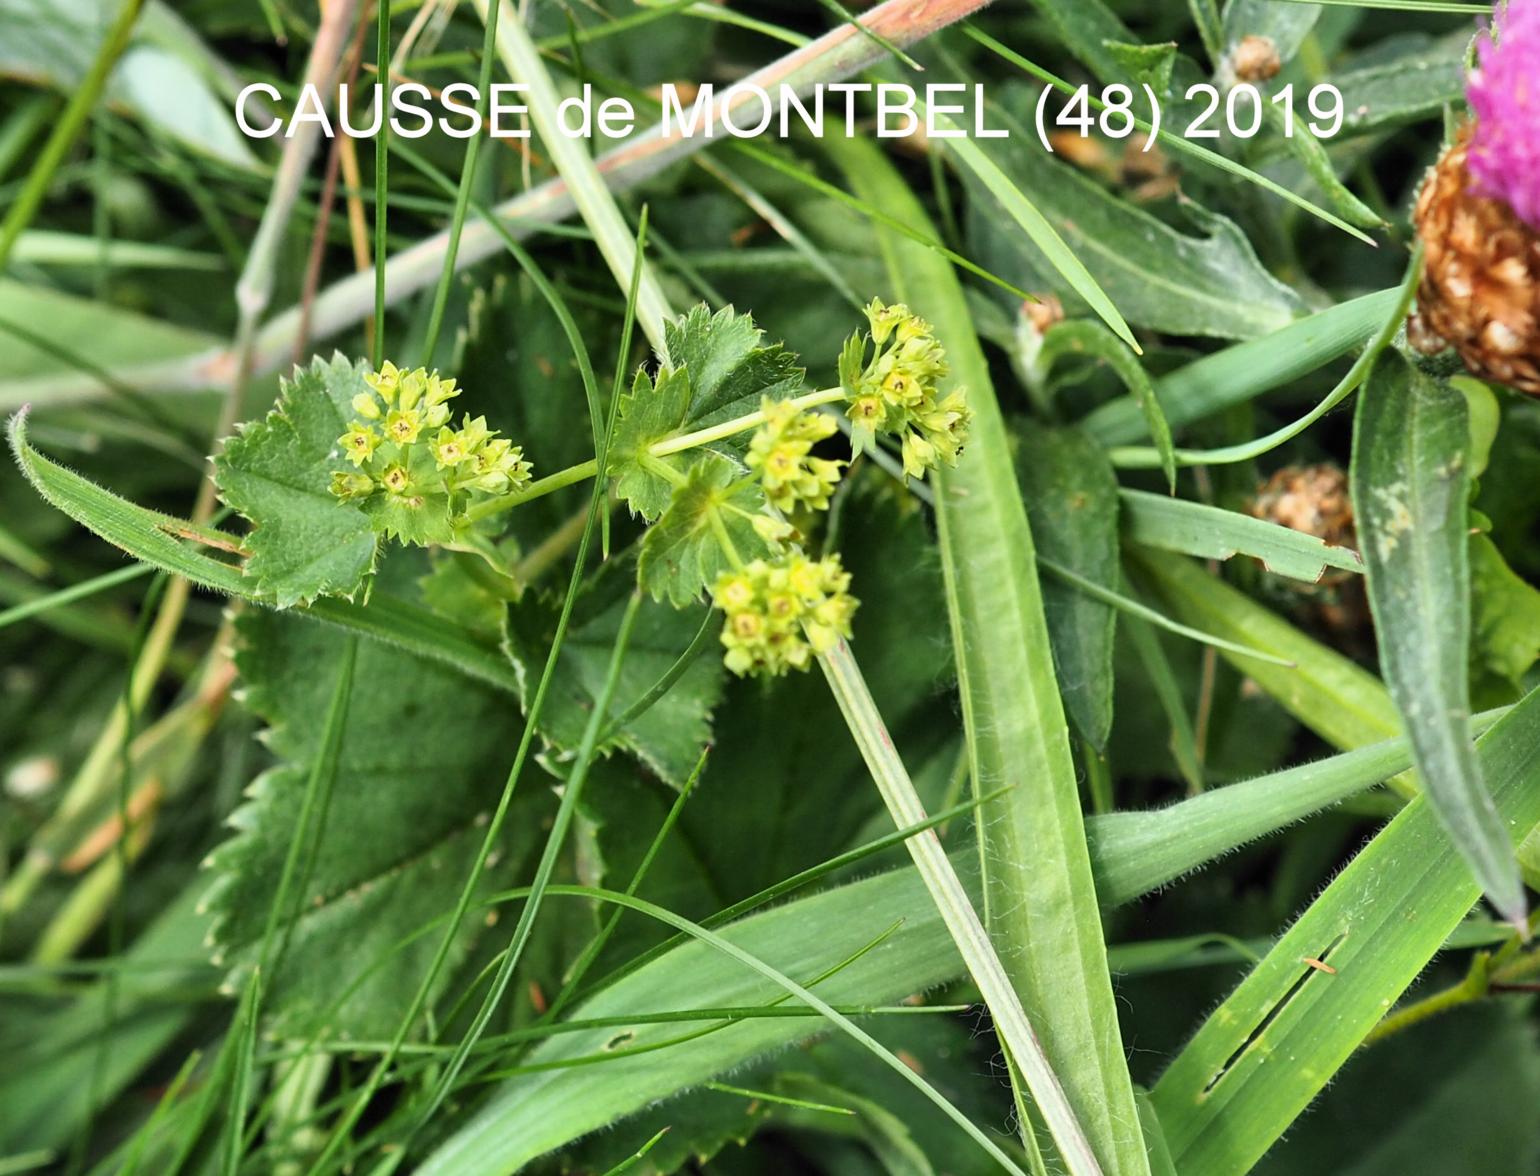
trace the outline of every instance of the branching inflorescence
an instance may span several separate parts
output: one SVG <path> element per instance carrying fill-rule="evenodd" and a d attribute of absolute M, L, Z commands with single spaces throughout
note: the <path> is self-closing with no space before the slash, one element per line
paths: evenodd
<path fill-rule="evenodd" d="M 857 603 L 838 554 L 809 555 L 807 541 L 851 462 L 815 452 L 838 431 L 836 418 L 821 407 L 842 404 L 852 425 L 853 459 L 888 438 L 898 443 L 905 475 L 914 477 L 957 460 L 971 417 L 962 390 L 939 391 L 948 370 L 944 350 L 928 324 L 904 306 L 873 300 L 866 310 L 869 330 L 852 335 L 841 353 L 839 387 L 795 395 L 802 375 L 781 347 L 766 346 L 747 316 L 698 310 L 670 325 L 670 353 L 683 361 L 639 376 L 621 405 L 609 475 L 633 512 L 651 524 L 642 541 L 637 573 L 642 587 L 679 605 L 706 594 L 725 616 L 721 637 L 727 667 L 738 675 L 799 671 L 849 637 Z M 367 387 L 345 400 L 354 415 L 330 456 L 329 487 L 339 506 L 365 513 L 377 535 L 417 544 L 445 544 L 484 552 L 498 512 L 599 472 L 591 462 L 534 482 L 522 449 L 466 413 L 458 429 L 451 427 L 449 401 L 461 394 L 453 379 L 386 363 L 378 373 L 337 366 L 317 371 L 349 374 Z M 332 403 L 342 400 L 340 388 L 329 388 Z M 732 407 L 758 408 L 734 417 Z"/>

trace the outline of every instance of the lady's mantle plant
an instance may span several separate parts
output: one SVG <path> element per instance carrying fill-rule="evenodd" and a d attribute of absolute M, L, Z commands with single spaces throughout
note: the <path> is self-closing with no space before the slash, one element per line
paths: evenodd
<path fill-rule="evenodd" d="M 865 310 L 869 328 L 850 337 L 839 359 L 840 386 L 803 393 L 803 372 L 783 346 L 767 344 L 748 316 L 697 308 L 667 327 L 668 361 L 652 373 L 641 369 L 620 406 L 607 474 L 631 512 L 649 524 L 640 544 L 637 579 L 653 597 L 682 606 L 706 594 L 725 617 L 721 635 L 727 668 L 740 675 L 804 669 L 850 634 L 857 603 L 837 553 L 813 557 L 807 549 L 820 512 L 827 510 L 849 462 L 817 451 L 839 430 L 832 406 L 844 406 L 856 454 L 895 444 L 909 477 L 957 460 L 971 419 L 963 391 L 939 394 L 947 369 L 944 350 L 928 324 L 903 306 L 873 301 Z M 449 402 L 462 395 L 454 380 L 426 370 L 403 371 L 388 362 L 376 373 L 339 356 L 298 371 L 268 418 L 245 427 L 227 446 L 216 471 L 222 494 L 252 525 L 245 568 L 258 592 L 280 606 L 359 590 L 386 540 L 472 551 L 502 564 L 496 542 L 503 512 L 599 473 L 592 461 L 534 480 L 523 449 L 466 412 L 454 428 Z"/>

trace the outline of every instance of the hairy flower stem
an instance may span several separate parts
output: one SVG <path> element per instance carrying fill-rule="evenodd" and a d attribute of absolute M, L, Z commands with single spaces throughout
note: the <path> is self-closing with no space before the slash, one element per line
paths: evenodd
<path fill-rule="evenodd" d="M 1012 1062 L 1023 1074 L 1039 1111 L 1074 1172 L 1099 1172 L 1097 1161 L 988 936 L 934 830 L 927 829 L 906 841 L 908 850 L 994 1020 Z M 844 641 L 818 659 L 848 727 L 898 828 L 924 824 L 927 816 L 848 645 Z"/>

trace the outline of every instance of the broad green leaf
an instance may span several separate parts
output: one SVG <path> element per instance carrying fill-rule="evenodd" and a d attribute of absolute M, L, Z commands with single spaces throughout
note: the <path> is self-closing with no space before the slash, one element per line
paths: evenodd
<path fill-rule="evenodd" d="M 1057 41 L 1100 81 L 1129 83 L 1133 80 L 1123 55 L 1114 47 L 1137 43 L 1138 39 L 1102 0 L 1077 0 L 1073 4 L 1061 0 L 1031 0 L 1031 6 L 1057 35 Z"/>
<path fill-rule="evenodd" d="M 1102 451 L 1078 432 L 1023 424 L 1019 430 L 1015 465 L 1039 554 L 1114 592 L 1119 582 L 1118 496 L 1116 479 Z M 1113 660 L 1116 613 L 1112 607 L 1058 580 L 1050 578 L 1042 583 L 1044 611 L 1065 708 L 1080 734 L 1100 752 L 1105 746 L 1113 720 Z"/>
<path fill-rule="evenodd" d="M 578 602 L 564 642 L 540 721 L 541 732 L 565 755 L 575 751 L 603 684 L 623 612 L 635 582 L 631 560 L 613 559 L 604 563 Z M 598 748 L 601 753 L 616 745 L 634 754 L 658 776 L 677 788 L 684 784 L 701 750 L 711 739 L 711 714 L 721 693 L 723 669 L 719 658 L 709 654 L 696 660 L 657 703 Z M 649 600 L 640 605 L 615 691 L 616 710 L 644 694 L 665 674 L 692 642 L 701 624 L 700 608 L 685 611 Z M 507 647 L 519 673 L 521 699 L 527 708 L 552 638 L 561 602 L 528 591 L 508 609 Z"/>
<path fill-rule="evenodd" d="M 399 946 L 453 906 L 479 838 L 478 817 L 494 805 L 506 765 L 510 700 L 441 667 L 376 643 L 362 643 L 331 795 L 305 893 L 298 895 L 285 957 L 263 984 L 264 1004 L 277 1033 L 388 1037 L 438 944 L 432 934 Z M 249 707 L 270 725 L 266 739 L 280 762 L 252 781 L 247 802 L 230 817 L 237 834 L 215 850 L 209 862 L 215 876 L 205 903 L 214 917 L 212 936 L 219 962 L 239 973 L 252 964 L 298 817 L 298 802 L 319 747 L 343 635 L 275 613 L 251 609 L 240 617 L 238 663 Z M 533 814 L 510 835 L 514 843 L 489 886 L 505 879 L 539 832 Z M 467 945 L 482 920 L 471 917 L 462 930 Z"/>
<path fill-rule="evenodd" d="M 1480 890 L 1424 798 L 1416 798 L 1356 856 L 1207 1021 L 1162 1076 L 1152 1094 L 1179 1172 L 1247 1172 L 1322 1090 L 1376 1024 L 1434 956 L 1480 897 Z M 1520 839 L 1540 822 L 1540 790 L 1533 787 L 1540 764 L 1540 693 L 1533 693 L 1478 741 L 1478 756 L 1507 830 Z M 1313 968 L 1305 959 L 1326 963 L 1330 972 Z"/>
<path fill-rule="evenodd" d="M 766 554 L 767 546 L 753 526 L 764 502 L 756 481 L 740 477 L 740 469 L 731 459 L 708 451 L 694 459 L 682 485 L 674 489 L 671 502 L 643 538 L 638 568 L 639 583 L 654 599 L 682 607 L 699 598 L 720 574 L 735 566 L 722 537 L 742 563 Z"/>
<path fill-rule="evenodd" d="M 1010 132 L 1010 139 L 994 141 L 994 159 L 1013 184 L 1031 194 L 1036 206 L 1130 323 L 1176 334 L 1245 339 L 1265 335 L 1289 324 L 1303 308 L 1295 294 L 1264 270 L 1243 233 L 1231 221 L 1212 215 L 1201 218 L 1206 235 L 1194 236 L 1179 232 L 1048 155 L 1029 128 L 1002 111 L 995 115 Z M 994 271 L 1028 292 L 1057 294 L 1072 312 L 1082 304 L 1042 253 L 1016 229 L 996 199 L 977 182 L 969 182 L 968 232 L 974 254 L 990 258 Z"/>
<path fill-rule="evenodd" d="M 1139 360 L 1096 323 L 1082 322 L 1060 322 L 1044 334 L 1038 362 L 1047 369 L 1060 357 L 1092 357 L 1106 363 L 1124 385 L 1144 416 L 1146 425 L 1160 454 L 1161 468 L 1174 492 L 1176 475 L 1175 458 L 1172 436 L 1151 380 Z"/>
<path fill-rule="evenodd" d="M 1156 391 L 1168 423 L 1176 429 L 1298 379 L 1370 341 L 1381 330 L 1399 302 L 1400 290 L 1388 289 L 1341 303 L 1292 323 L 1268 335 L 1230 346 L 1176 370 L 1156 381 Z M 1085 417 L 1081 424 L 1092 437 L 1107 446 L 1135 443 L 1148 434 L 1141 408 L 1124 398 L 1100 406 Z"/>
<path fill-rule="evenodd" d="M 714 314 L 702 305 L 666 325 L 669 359 L 653 377 L 639 370 L 631 392 L 621 402 L 609 471 L 618 478 L 617 491 L 636 513 L 651 521 L 668 508 L 674 485 L 665 477 L 643 468 L 639 455 L 658 442 L 756 411 L 764 397 L 776 400 L 791 396 L 801 387 L 804 374 L 793 356 L 778 344 L 767 346 L 752 319 L 727 308 Z M 740 454 L 746 439 L 738 438 L 700 449 L 650 459 L 682 472 L 705 452 Z"/>
<path fill-rule="evenodd" d="M 967 387 L 975 416 L 968 446 L 957 467 L 937 477 L 936 507 L 974 787 L 981 794 L 1009 782 L 1011 791 L 984 804 L 986 919 L 1010 978 L 1104 1171 L 1147 1173 L 1148 1167 L 1117 1021 L 1073 764 L 1035 568 L 1035 551 L 1000 409 L 958 280 L 946 259 L 889 233 L 879 233 L 895 295 L 926 316 L 948 349 L 954 380 Z M 926 226 L 927 212 L 876 147 L 861 140 L 825 140 L 857 195 L 911 225 Z"/>
<path fill-rule="evenodd" d="M 1375 365 L 1359 395 L 1354 432 L 1352 491 L 1383 675 L 1412 743 L 1426 795 L 1498 911 L 1516 923 L 1524 917 L 1526 902 L 1509 835 L 1499 817 L 1470 746 L 1469 642 L 1471 610 L 1468 553 L 1469 435 L 1465 397 L 1418 371 L 1397 352 L 1386 352 Z"/>
<path fill-rule="evenodd" d="M 1366 56 L 1328 79 L 1341 93 L 1344 116 L 1342 134 L 1369 134 L 1418 120 L 1439 118 L 1446 106 L 1463 100 L 1465 87 L 1465 59 L 1470 43 L 1470 32 L 1462 30 L 1435 42 L 1420 37 L 1407 40 L 1410 47 L 1388 58 L 1384 50 Z"/>
<path fill-rule="evenodd" d="M 1200 503 L 1133 490 L 1121 491 L 1125 535 L 1132 541 L 1145 546 L 1209 559 L 1226 560 L 1240 553 L 1259 559 L 1270 572 L 1311 583 L 1318 582 L 1327 567 L 1362 573 L 1364 565 L 1357 553 L 1346 547 L 1328 545 L 1318 537 L 1251 516 Z"/>
<path fill-rule="evenodd" d="M 1472 624 L 1472 660 L 1479 669 L 1516 688 L 1540 657 L 1540 591 L 1517 575 L 1508 565 L 1492 540 L 1487 535 L 1474 535 L 1470 541 Z"/>
<path fill-rule="evenodd" d="M 251 553 L 244 570 L 252 578 L 254 594 L 272 598 L 281 609 L 323 595 L 352 595 L 376 562 L 377 530 L 400 529 L 400 518 L 373 519 L 354 504 L 339 500 L 330 490 L 333 473 L 354 471 L 337 443 L 355 416 L 350 404 L 354 396 L 369 391 L 363 379 L 365 364 L 354 364 L 337 353 L 329 362 L 318 358 L 282 384 L 278 405 L 263 419 L 248 424 L 226 443 L 215 464 L 215 477 L 223 499 L 252 523 L 244 544 Z"/>

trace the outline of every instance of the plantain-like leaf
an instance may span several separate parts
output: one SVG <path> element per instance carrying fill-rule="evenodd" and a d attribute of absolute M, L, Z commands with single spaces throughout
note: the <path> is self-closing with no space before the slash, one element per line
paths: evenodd
<path fill-rule="evenodd" d="M 1419 371 L 1397 352 L 1388 351 L 1376 362 L 1360 395 L 1354 430 L 1352 488 L 1383 675 L 1409 737 L 1429 801 L 1492 902 L 1510 922 L 1522 920 L 1527 905 L 1509 833 L 1499 817 L 1470 746 L 1469 650 L 1471 625 L 1468 524 L 1468 423 L 1465 397 Z"/>
<path fill-rule="evenodd" d="M 1185 234 L 1115 196 L 1045 153 L 1026 124 L 992 108 L 991 113 L 1011 135 L 991 146 L 991 156 L 1019 190 L 1031 193 L 1034 204 L 1129 323 L 1178 334 L 1241 339 L 1265 335 L 1288 324 L 1303 308 L 1296 295 L 1266 272 L 1240 228 L 1225 218 L 1188 209 L 1204 236 Z M 1076 292 L 1044 254 L 1016 228 L 996 198 L 979 182 L 965 176 L 973 196 L 966 221 L 973 256 L 989 257 L 993 271 L 1023 290 L 1055 293 L 1078 310 L 1083 305 Z"/>
<path fill-rule="evenodd" d="M 643 460 L 649 445 L 757 410 L 763 397 L 777 400 L 792 396 L 803 384 L 804 373 L 793 355 L 779 344 L 767 345 L 751 317 L 727 308 L 713 314 L 703 304 L 665 326 L 670 362 L 660 368 L 655 378 L 639 370 L 631 392 L 623 398 L 612 447 L 611 474 L 617 477 L 617 492 L 635 512 L 652 521 L 668 507 L 674 487 L 666 476 L 645 468 Z M 744 441 L 728 439 L 706 448 L 654 458 L 681 472 L 700 459 L 703 452 L 741 453 Z"/>
<path fill-rule="evenodd" d="M 368 388 L 363 379 L 365 368 L 337 354 L 329 361 L 317 358 L 282 383 L 278 406 L 263 419 L 245 425 L 225 446 L 215 465 L 215 477 L 223 498 L 252 523 L 245 573 L 255 580 L 255 590 L 284 608 L 323 595 L 352 595 L 375 564 L 376 530 L 400 521 L 383 517 L 377 525 L 357 506 L 340 501 L 330 490 L 332 473 L 352 470 L 336 443 L 353 418 L 351 399 Z"/>
<path fill-rule="evenodd" d="M 509 755 L 512 700 L 439 665 L 375 642 L 363 642 L 358 649 L 355 683 L 339 749 L 336 773 L 306 889 L 297 895 L 286 954 L 264 984 L 264 1004 L 278 1033 L 301 1036 L 322 1032 L 358 1037 L 391 1035 L 439 941 L 435 934 L 401 944 L 454 905 L 480 836 L 476 819 L 495 804 Z M 231 821 L 238 833 L 215 850 L 209 862 L 216 878 L 205 901 L 214 919 L 212 937 L 219 961 L 239 971 L 253 963 L 297 822 L 308 775 L 321 746 L 328 703 L 344 634 L 272 612 L 251 609 L 240 618 L 237 664 L 246 688 L 246 705 L 269 723 L 266 740 L 280 762 L 257 777 Z M 503 883 L 538 829 L 535 819 L 509 822 L 518 849 L 502 854 L 486 885 Z M 475 917 L 465 923 L 462 948 L 482 922 Z"/>
<path fill-rule="evenodd" d="M 743 480 L 733 461 L 713 452 L 701 455 L 690 468 L 686 482 L 675 490 L 672 502 L 643 539 L 638 569 L 639 582 L 654 598 L 682 606 L 694 601 L 732 564 L 720 537 L 724 533 L 741 561 L 766 553 L 767 545 L 754 528 L 753 519 L 764 502 L 761 492 L 752 481 Z"/>

